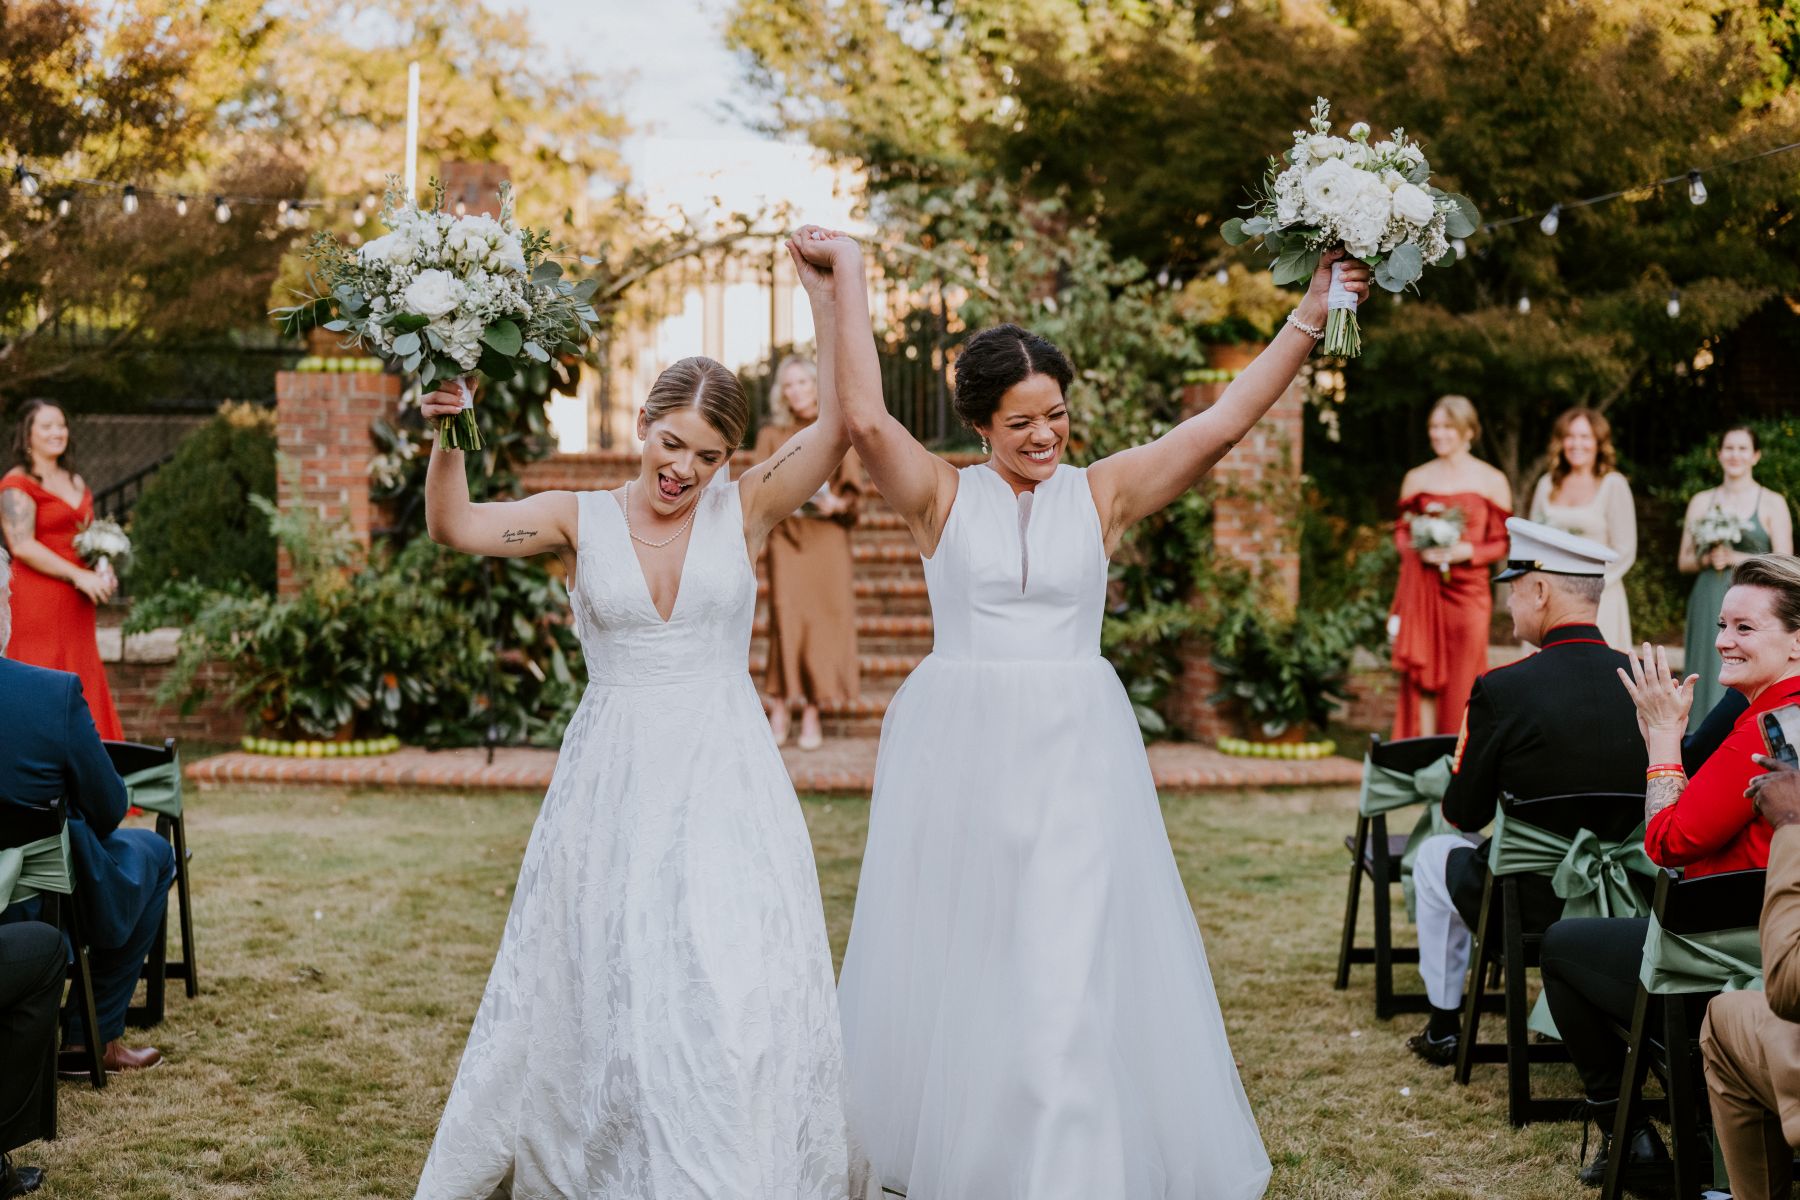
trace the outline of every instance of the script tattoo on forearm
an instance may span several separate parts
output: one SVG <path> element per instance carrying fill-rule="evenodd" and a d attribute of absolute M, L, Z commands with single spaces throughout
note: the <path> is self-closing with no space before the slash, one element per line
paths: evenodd
<path fill-rule="evenodd" d="M 502 539 L 504 544 L 513 545 L 520 544 L 537 535 L 537 530 L 516 530 L 508 529 L 503 532 Z"/>
<path fill-rule="evenodd" d="M 1650 780 L 1647 785 L 1645 807 L 1645 818 L 1646 822 L 1662 810 L 1674 804 L 1685 789 L 1687 780 L 1672 776 L 1667 776 Z"/>
<path fill-rule="evenodd" d="M 800 452 L 803 447 L 799 446 L 792 446 L 783 453 L 767 468 L 762 481 L 767 482 L 781 465 L 796 454 Z"/>

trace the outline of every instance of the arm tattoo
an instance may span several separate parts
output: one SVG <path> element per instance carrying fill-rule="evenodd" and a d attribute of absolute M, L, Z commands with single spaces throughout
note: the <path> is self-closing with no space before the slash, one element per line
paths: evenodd
<path fill-rule="evenodd" d="M 15 552 L 22 541 L 33 540 L 35 532 L 35 504 L 30 497 L 15 489 L 0 490 L 0 531 L 4 532 L 6 542 Z"/>
<path fill-rule="evenodd" d="M 536 530 L 518 530 L 508 529 L 503 532 L 502 537 L 503 544 L 514 545 L 525 543 L 528 539 L 538 536 Z"/>
<path fill-rule="evenodd" d="M 763 482 L 767 482 L 777 469 L 790 458 L 801 451 L 804 447 L 796 445 L 788 449 L 768 467 L 762 478 Z"/>
<path fill-rule="evenodd" d="M 1644 816 L 1647 822 L 1659 812 L 1677 802 L 1688 782 L 1680 777 L 1666 776 L 1650 780 L 1647 785 Z"/>

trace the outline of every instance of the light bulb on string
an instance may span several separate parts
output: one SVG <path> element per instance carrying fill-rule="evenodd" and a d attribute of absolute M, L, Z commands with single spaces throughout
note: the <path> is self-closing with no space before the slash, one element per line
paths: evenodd
<path fill-rule="evenodd" d="M 122 209 L 126 215 L 134 215 L 139 209 L 139 200 L 136 187 L 132 185 L 126 185 L 123 192 L 122 203 Z"/>
<path fill-rule="evenodd" d="M 286 198 L 278 199 L 277 206 L 277 212 L 279 216 L 286 217 L 290 209 L 290 203 Z"/>
<path fill-rule="evenodd" d="M 1517 311 L 1522 315 L 1528 315 L 1531 311 L 1531 301 L 1528 293 L 1522 292 L 1517 303 Z"/>
<path fill-rule="evenodd" d="M 1216 272 L 1214 278 L 1216 283 L 1221 286 L 1227 285 L 1230 281 L 1230 275 L 1227 267 L 1220 267 Z"/>
<path fill-rule="evenodd" d="M 15 180 L 20 189 L 27 198 L 35 198 L 39 190 L 39 184 L 37 178 L 20 163 L 15 168 Z"/>
<path fill-rule="evenodd" d="M 1540 231 L 1547 236 L 1554 236 L 1559 229 L 1561 204 L 1557 202 L 1545 215 L 1539 223 Z"/>
<path fill-rule="evenodd" d="M 467 215 L 467 206 L 466 201 L 458 200 L 454 209 L 456 217 L 463 217 Z"/>
<path fill-rule="evenodd" d="M 71 211 L 72 205 L 70 197 L 66 194 L 59 198 L 57 205 L 57 215 L 60 217 L 67 217 Z"/>
<path fill-rule="evenodd" d="M 1459 237 L 1451 240 L 1451 247 L 1455 253 L 1456 259 L 1461 260 L 1467 256 L 1468 251 L 1466 241 Z"/>
<path fill-rule="evenodd" d="M 188 213 L 188 198 L 183 194 L 177 196 L 175 208 L 176 212 L 179 217 L 185 217 Z"/>
<path fill-rule="evenodd" d="M 1679 288 L 1671 291 L 1670 295 L 1665 307 L 1666 314 L 1672 319 L 1679 317 L 1681 309 Z"/>
<path fill-rule="evenodd" d="M 377 197 L 371 192 L 365 194 L 362 203 L 363 208 L 370 210 L 376 209 L 377 203 Z"/>
<path fill-rule="evenodd" d="M 360 208 L 353 210 L 352 219 L 353 225 L 357 228 L 361 228 L 365 223 L 367 218 L 365 212 Z"/>
<path fill-rule="evenodd" d="M 228 223 L 232 216 L 232 210 L 223 197 L 215 196 L 213 204 L 213 213 L 215 221 L 220 224 Z"/>
<path fill-rule="evenodd" d="M 1689 170 L 1688 175 L 1688 194 L 1691 203 L 1697 206 L 1706 203 L 1708 195 L 1700 170 Z"/>

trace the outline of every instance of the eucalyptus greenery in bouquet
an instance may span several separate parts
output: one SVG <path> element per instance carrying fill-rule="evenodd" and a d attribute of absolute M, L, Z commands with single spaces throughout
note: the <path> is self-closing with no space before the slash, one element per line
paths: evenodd
<path fill-rule="evenodd" d="M 291 337 L 316 327 L 349 335 L 350 344 L 366 347 L 417 379 L 422 392 L 455 379 L 463 390 L 464 411 L 441 420 L 438 435 L 447 449 L 476 450 L 482 446 L 466 377 L 475 372 L 495 381 L 510 379 L 527 362 L 547 363 L 554 353 L 578 353 L 598 318 L 591 302 L 598 282 L 565 280 L 547 231 L 520 227 L 514 220 L 510 184 L 502 184 L 500 217 L 446 213 L 442 184 L 432 181 L 433 207 L 423 210 L 390 182 L 381 216 L 389 232 L 353 250 L 328 232 L 318 235 L 307 252 L 324 284 L 323 293 L 272 313 Z"/>
<path fill-rule="evenodd" d="M 1232 246 L 1260 237 L 1263 249 L 1275 255 L 1271 276 L 1278 286 L 1310 280 L 1324 252 L 1341 245 L 1349 257 L 1371 266 L 1375 283 L 1396 294 L 1417 281 L 1426 265 L 1453 262 L 1451 241 L 1473 234 L 1480 216 L 1468 199 L 1431 185 L 1431 167 L 1419 145 L 1398 128 L 1387 139 L 1370 143 L 1371 128 L 1361 121 L 1351 126 L 1348 139 L 1332 135 L 1328 99 L 1317 98 L 1308 129 L 1294 131 L 1294 145 L 1279 158 L 1272 158 L 1251 218 L 1225 221 L 1221 233 Z M 1323 347 L 1328 354 L 1354 356 L 1361 352 L 1355 298 L 1339 284 L 1340 270 L 1334 268 Z"/>

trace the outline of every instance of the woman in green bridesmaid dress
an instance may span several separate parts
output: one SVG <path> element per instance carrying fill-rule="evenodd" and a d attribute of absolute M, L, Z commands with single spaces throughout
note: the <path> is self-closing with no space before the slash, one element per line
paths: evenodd
<path fill-rule="evenodd" d="M 1752 475 L 1761 453 L 1754 431 L 1740 425 L 1724 432 L 1718 454 L 1725 482 L 1696 494 L 1688 504 L 1679 554 L 1679 570 L 1697 576 L 1690 597 L 1686 624 L 1684 671 L 1698 676 L 1689 718 L 1690 733 L 1725 694 L 1718 680 L 1719 664 L 1715 645 L 1718 617 L 1732 569 L 1750 556 L 1768 553 L 1793 554 L 1793 528 L 1787 499 L 1756 483 Z M 1737 540 L 1721 540 L 1723 532 L 1736 525 Z"/>

